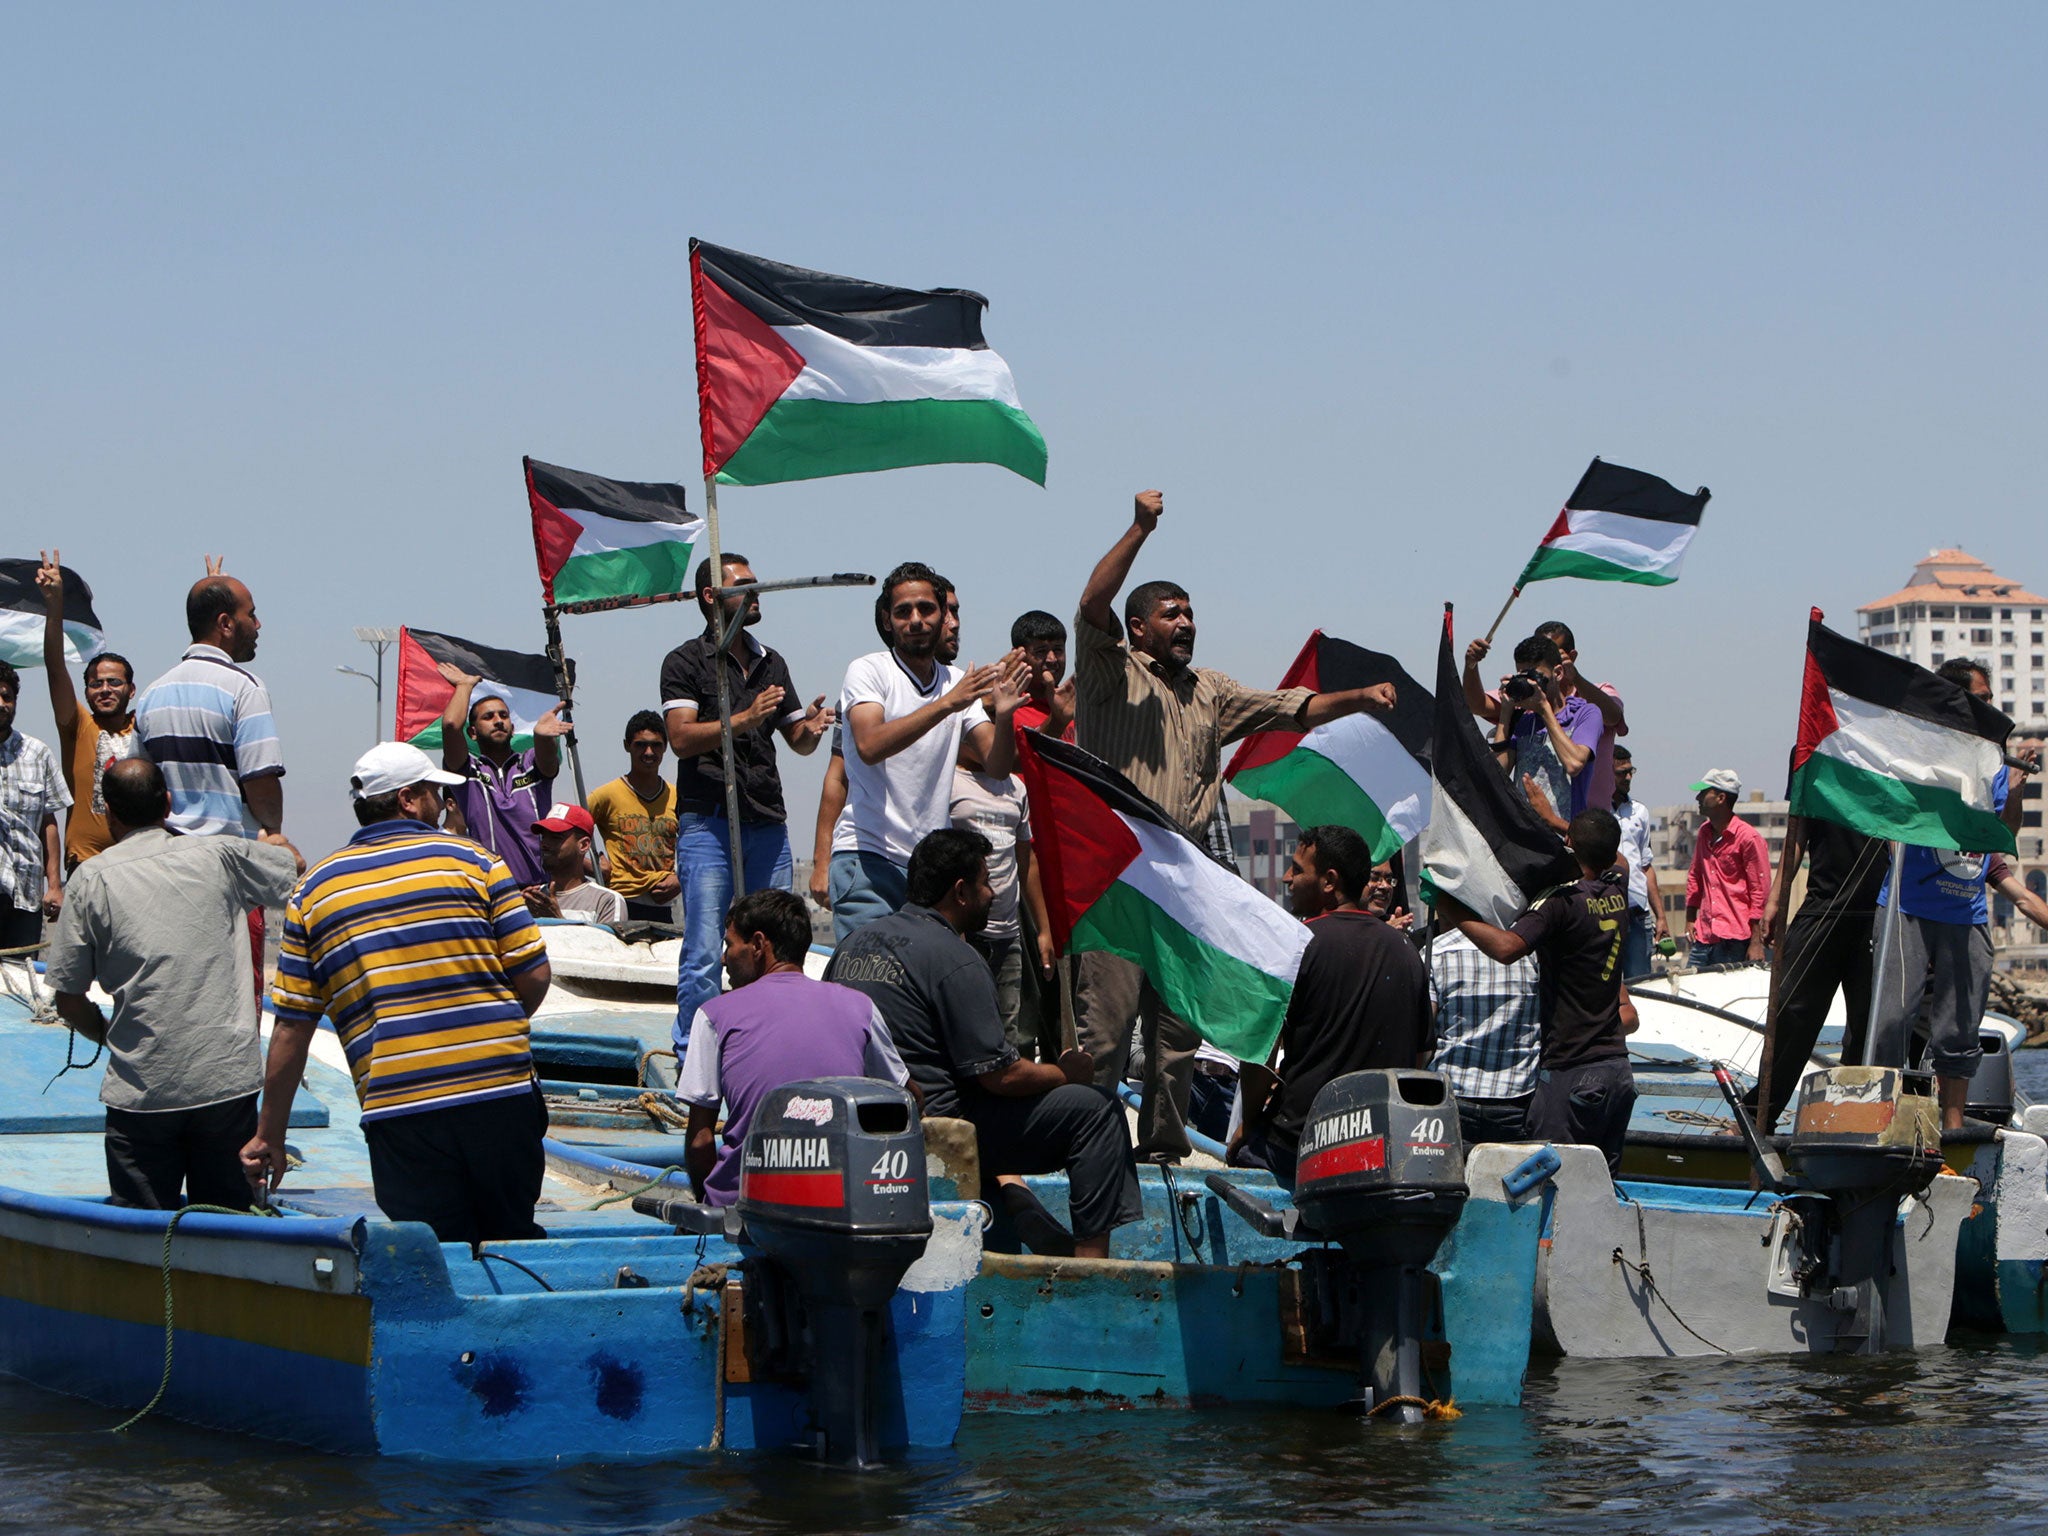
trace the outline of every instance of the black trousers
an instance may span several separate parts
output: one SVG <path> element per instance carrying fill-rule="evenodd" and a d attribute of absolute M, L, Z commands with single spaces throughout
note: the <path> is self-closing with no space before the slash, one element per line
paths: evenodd
<path fill-rule="evenodd" d="M 1533 1093 L 1511 1098 L 1457 1098 L 1461 1134 L 1466 1147 L 1491 1142 L 1518 1142 L 1532 1139 L 1529 1127 Z"/>
<path fill-rule="evenodd" d="M 982 1170 L 988 1175 L 1066 1172 L 1069 1178 L 1070 1225 L 1075 1237 L 1095 1237 L 1142 1218 L 1143 1208 L 1125 1114 L 1106 1089 L 1069 1083 L 1032 1098 L 1006 1098 L 981 1092 L 967 1108 L 966 1115 L 976 1126 Z"/>
<path fill-rule="evenodd" d="M 543 1141 L 549 1122 L 538 1084 L 529 1093 L 376 1120 L 364 1125 L 377 1204 L 392 1221 L 420 1221 L 430 1226 L 442 1242 L 476 1243 L 545 1237 L 545 1231 L 533 1220 L 544 1173 Z"/>
<path fill-rule="evenodd" d="M 1845 995 L 1846 1025 L 1842 1062 L 1859 1063 L 1871 1005 L 1874 913 L 1849 914 L 1830 919 L 1802 909 L 1787 927 L 1779 964 L 1780 984 L 1770 1099 L 1774 1120 L 1781 1119 L 1820 1033 L 1838 987 Z"/>
<path fill-rule="evenodd" d="M 1529 1139 L 1596 1146 L 1604 1153 L 1611 1175 L 1619 1172 L 1626 1131 L 1637 1094 L 1631 1064 L 1625 1056 L 1592 1061 L 1575 1067 L 1543 1070 L 1529 1109 L 1528 1127 Z"/>
<path fill-rule="evenodd" d="M 143 1209 L 174 1210 L 187 1203 L 249 1209 L 252 1191 L 240 1160 L 241 1149 L 255 1134 L 258 1121 L 258 1095 L 252 1095 L 194 1109 L 140 1112 L 109 1107 L 106 1111 L 105 1156 L 112 1205 Z"/>
<path fill-rule="evenodd" d="M 43 917 L 40 907 L 29 909 L 18 908 L 0 901 L 0 949 L 26 948 L 38 944 L 42 939 Z"/>

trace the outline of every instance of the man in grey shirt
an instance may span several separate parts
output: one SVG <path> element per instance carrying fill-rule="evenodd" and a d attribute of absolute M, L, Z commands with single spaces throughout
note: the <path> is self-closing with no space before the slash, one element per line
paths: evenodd
<path fill-rule="evenodd" d="M 161 770 L 145 757 L 108 766 L 101 788 L 115 845 L 79 866 L 47 956 L 47 978 L 65 1022 L 111 1051 L 100 1095 L 106 1107 L 106 1162 L 114 1205 L 169 1210 L 186 1203 L 248 1208 L 252 1194 L 238 1154 L 254 1133 L 263 1072 L 252 960 L 243 922 L 248 911 L 282 902 L 303 865 L 282 835 L 265 831 L 257 840 L 176 835 L 163 826 L 171 805 Z M 112 1021 L 85 994 L 96 981 L 114 1002 Z"/>

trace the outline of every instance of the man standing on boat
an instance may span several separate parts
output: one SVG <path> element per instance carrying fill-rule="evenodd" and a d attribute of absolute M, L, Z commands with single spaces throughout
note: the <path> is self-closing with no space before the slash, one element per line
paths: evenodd
<path fill-rule="evenodd" d="M 1541 1066 L 1527 1127 L 1531 1139 L 1598 1146 L 1605 1156 L 1611 1173 L 1618 1173 L 1636 1090 L 1625 1041 L 1638 1022 L 1620 971 L 1627 905 L 1625 882 L 1616 865 L 1620 830 L 1612 812 L 1593 808 L 1569 822 L 1571 851 L 1583 874 L 1578 883 L 1550 895 L 1504 931 L 1446 899 L 1441 905 L 1463 934 L 1488 958 L 1507 966 L 1534 952 L 1540 960 Z"/>
<path fill-rule="evenodd" d="M 1612 773 L 1613 786 L 1611 808 L 1621 829 L 1621 857 L 1627 862 L 1629 906 L 1622 974 L 1629 978 L 1650 975 L 1654 942 L 1668 935 L 1668 922 L 1655 872 L 1650 837 L 1650 816 L 1648 810 L 1630 794 L 1635 770 L 1629 748 L 1616 745 L 1613 750 Z"/>
<path fill-rule="evenodd" d="M 1533 954 L 1505 965 L 1490 958 L 1453 925 L 1434 934 L 1427 946 L 1438 1042 L 1431 1066 L 1447 1078 L 1457 1102 L 1461 1131 L 1466 1145 L 1528 1140 L 1528 1119 L 1540 1072 L 1541 1018 L 1539 965 Z"/>
<path fill-rule="evenodd" d="M 895 913 L 906 901 L 907 869 L 914 849 L 925 834 L 950 826 L 955 763 L 1006 777 L 1014 765 L 1013 717 L 1024 687 L 1022 656 L 1014 651 L 999 662 L 963 670 L 943 659 L 952 584 L 920 562 L 905 562 L 884 577 L 876 601 L 876 625 L 886 638 L 886 649 L 860 657 L 847 669 L 840 696 L 847 795 L 846 811 L 833 837 L 829 889 L 836 936 L 842 942 L 861 924 Z"/>
<path fill-rule="evenodd" d="M 1877 899 L 1880 907 L 1899 902 L 1895 947 L 1883 958 L 1886 982 L 1877 1004 L 1870 1059 L 1881 1066 L 1906 1063 L 1915 1019 L 1925 1024 L 1929 1057 L 1936 1075 L 1944 1130 L 1962 1129 L 1969 1085 L 1981 1058 L 1980 1025 L 1989 994 L 1993 956 L 1986 889 L 1990 855 L 1908 845 Z M 1991 785 L 1992 806 L 2015 832 L 2020 828 L 2025 769 L 2001 765 Z M 1936 675 L 1989 702 L 1993 694 L 1990 679 L 1981 663 L 1958 657 L 1938 668 Z"/>
<path fill-rule="evenodd" d="M 443 769 L 457 777 L 453 799 L 463 833 L 500 858 L 521 887 L 546 883 L 535 825 L 545 814 L 560 765 L 559 739 L 571 729 L 559 719 L 559 707 L 550 709 L 534 724 L 532 746 L 520 751 L 514 744 L 516 726 L 507 700 L 495 694 L 474 695 L 482 679 L 444 661 L 437 668 L 454 687 L 441 721 Z"/>
<path fill-rule="evenodd" d="M 1433 1038 L 1428 976 L 1414 947 L 1400 931 L 1366 908 L 1374 866 L 1369 848 L 1357 832 L 1346 826 L 1326 825 L 1302 829 L 1286 877 L 1290 909 L 1309 926 L 1311 936 L 1300 963 L 1280 1037 L 1279 1094 L 1257 1117 L 1247 1112 L 1249 1161 L 1268 1167 L 1283 1184 L 1292 1187 L 1300 1135 L 1318 1091 L 1335 1078 L 1361 1070 L 1426 1066 Z"/>
<path fill-rule="evenodd" d="M 1569 804 L 1563 796 L 1553 797 L 1553 806 L 1566 818 L 1589 805 L 1608 806 L 1615 789 L 1616 737 L 1628 733 L 1621 697 L 1612 684 L 1587 685 L 1577 669 L 1578 654 L 1574 633 L 1563 621 L 1548 621 L 1534 629 L 1531 640 L 1546 640 L 1557 649 L 1554 659 L 1538 648 L 1533 652 L 1548 664 L 1558 686 L 1553 710 L 1571 741 L 1591 754 L 1575 772 L 1569 773 Z M 1468 706 L 1476 716 L 1491 721 L 1498 715 L 1501 693 L 1488 693 L 1478 675 L 1478 665 L 1490 651 L 1490 642 L 1481 637 L 1468 644 L 1462 680 Z M 1534 735 L 1547 735 L 1547 729 L 1533 720 L 1527 729 Z M 1523 667 L 1523 646 L 1517 646 L 1516 664 Z"/>
<path fill-rule="evenodd" d="M 639 710 L 628 720 L 624 742 L 630 766 L 627 773 L 591 793 L 588 807 L 605 847 L 599 870 L 607 885 L 625 899 L 627 920 L 668 924 L 674 922 L 674 904 L 681 887 L 675 863 L 678 829 L 676 788 L 661 771 L 670 746 L 662 716 L 651 710 Z"/>
<path fill-rule="evenodd" d="M 1770 881 L 1768 848 L 1760 832 L 1733 814 L 1741 789 L 1740 777 L 1731 769 L 1713 769 L 1692 786 L 1702 818 L 1687 879 L 1686 906 L 1690 965 L 1761 964 L 1766 960 L 1764 921 Z"/>
<path fill-rule="evenodd" d="M 720 662 L 714 614 L 717 586 L 751 586 L 757 579 L 745 557 L 728 550 L 721 555 L 721 581 L 714 583 L 709 559 L 699 562 L 695 579 L 703 632 L 670 651 L 660 667 L 660 693 L 669 745 L 678 758 L 676 873 L 683 901 L 684 946 L 679 968 L 674 1040 L 679 1063 L 687 1055 L 689 1032 L 699 1007 L 719 992 L 719 963 L 726 917 L 733 898 L 733 871 L 719 711 L 719 666 L 726 670 L 746 890 L 790 888 L 792 855 L 774 738 L 778 732 L 792 752 L 809 756 L 835 719 L 821 694 L 806 709 L 781 653 L 762 645 L 750 631 L 762 617 L 758 595 L 729 596 L 718 610 L 726 622 L 738 612 L 742 627 Z"/>
<path fill-rule="evenodd" d="M 812 933 L 804 900 L 788 890 L 770 889 L 746 893 L 731 905 L 722 960 L 732 989 L 703 1002 L 692 1025 L 688 1054 L 680 1065 L 676 1096 L 689 1106 L 686 1167 L 700 1201 L 726 1207 L 738 1200 L 742 1152 L 755 1111 L 762 1097 L 789 1083 L 822 1077 L 867 1076 L 903 1085 L 910 1079 L 876 1004 L 858 990 L 809 978 L 803 971 Z M 726 1110 L 722 1134 L 717 1125 L 720 1103 Z"/>
<path fill-rule="evenodd" d="M 112 843 L 101 786 L 102 775 L 109 764 L 143 755 L 131 706 L 136 692 L 132 665 L 123 656 L 104 651 L 87 662 L 83 670 L 84 712 L 70 678 L 65 654 L 63 581 L 59 550 L 47 551 L 35 576 L 46 607 L 43 654 L 47 686 L 59 739 L 59 764 L 72 801 L 65 823 L 64 867 L 67 873 Z"/>
<path fill-rule="evenodd" d="M 0 661 L 0 949 L 24 949 L 40 942 L 45 917 L 56 918 L 62 905 L 62 860 L 56 813 L 72 803 L 60 779 L 56 760 L 47 745 L 14 729 L 20 679 L 13 665 Z"/>
<path fill-rule="evenodd" d="M 252 1183 L 274 1188 L 286 1173 L 285 1128 L 318 1023 L 326 1015 L 341 1038 L 361 1105 L 376 1202 L 389 1219 L 424 1221 L 441 1241 L 471 1243 L 541 1237 L 533 1215 L 543 1177 L 547 1112 L 533 1071 L 528 1023 L 552 980 L 544 944 L 505 861 L 468 840 L 438 830 L 443 790 L 463 783 L 408 743 L 382 743 L 355 762 L 350 783 L 358 834 L 308 872 L 289 899 L 273 997 L 275 1017 L 258 1128 L 240 1156 Z"/>
<path fill-rule="evenodd" d="M 1196 629 L 1191 599 L 1185 589 L 1167 580 L 1143 583 L 1128 594 L 1120 623 L 1114 605 L 1133 564 L 1163 515 L 1163 493 L 1147 489 L 1136 496 L 1133 521 L 1095 567 L 1084 589 L 1074 630 L 1077 743 L 1122 773 L 1206 848 L 1219 801 L 1222 747 L 1252 732 L 1278 728 L 1304 732 L 1360 709 L 1386 714 L 1394 705 L 1392 684 L 1321 694 L 1298 688 L 1275 691 L 1249 689 L 1218 671 L 1193 666 Z M 1176 1162 L 1191 1150 L 1185 1129 L 1198 1036 L 1160 1001 L 1138 966 L 1106 951 L 1081 955 L 1078 967 L 1077 1025 L 1081 1043 L 1095 1058 L 1098 1084 L 1113 1090 L 1128 1065 L 1133 1022 L 1139 1023 L 1144 1061 L 1144 1093 L 1139 1125 L 1139 1156 Z"/>
<path fill-rule="evenodd" d="M 918 1090 L 926 1114 L 963 1118 L 975 1124 L 982 1171 L 998 1179 L 1064 1170 L 1069 1176 L 1072 1252 L 1081 1257 L 1107 1257 L 1113 1228 L 1141 1219 L 1143 1213 L 1124 1112 L 1106 1090 L 1094 1086 L 1094 1064 L 1084 1050 L 1068 1050 L 1056 1064 L 1025 1062 L 1003 1032 L 993 975 L 965 937 L 984 928 L 994 896 L 986 865 L 991 845 L 977 832 L 946 828 L 919 841 L 907 872 L 907 903 L 900 911 L 864 924 L 837 947 L 826 977 L 865 994 L 877 1006 Z M 1004 1199 L 1020 1216 L 1029 1211 L 1039 1232 L 1052 1225 L 1020 1183 L 1006 1186 Z M 1026 1239 L 1046 1253 L 1045 1239 Z"/>
<path fill-rule="evenodd" d="M 263 1066 L 251 953 L 241 931 L 246 912 L 282 902 L 297 878 L 299 860 L 283 836 L 265 831 L 256 839 L 175 836 L 164 825 L 171 807 L 162 771 L 146 758 L 117 761 L 101 776 L 101 792 L 114 844 L 77 869 L 48 953 L 47 976 L 60 1018 L 111 1053 L 99 1095 L 106 1108 L 105 1150 L 112 1205 L 173 1210 L 187 1203 L 246 1208 L 251 1194 L 238 1154 L 255 1131 Z M 86 994 L 96 982 L 114 1001 L 111 1021 Z"/>

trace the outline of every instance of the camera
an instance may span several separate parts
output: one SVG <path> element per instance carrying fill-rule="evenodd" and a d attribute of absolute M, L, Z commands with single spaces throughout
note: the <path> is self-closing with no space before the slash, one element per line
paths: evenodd
<path fill-rule="evenodd" d="M 1509 677 L 1503 685 L 1503 694 L 1509 702 L 1521 706 L 1531 703 L 1544 688 L 1547 680 L 1542 674 L 1531 670 L 1523 670 Z"/>

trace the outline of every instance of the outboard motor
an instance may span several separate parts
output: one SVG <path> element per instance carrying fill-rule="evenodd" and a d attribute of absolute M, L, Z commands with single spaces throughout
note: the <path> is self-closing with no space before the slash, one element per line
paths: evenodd
<path fill-rule="evenodd" d="M 1810 1203 L 1802 1219 L 1826 1221 L 1831 1239 L 1831 1305 L 1846 1318 L 1836 1331 L 1837 1352 L 1876 1353 L 1886 1346 L 1884 1287 L 1891 1270 L 1891 1248 L 1899 1198 L 1924 1192 L 1943 1166 L 1939 1112 L 1927 1074 L 1893 1067 L 1847 1066 L 1813 1072 L 1803 1081 L 1786 1157 L 1800 1186 L 1829 1198 Z"/>
<path fill-rule="evenodd" d="M 1987 1027 L 1980 1031 L 1981 1057 L 1967 1090 L 1965 1112 L 1969 1117 L 1999 1125 L 2010 1125 L 2014 1114 L 2014 1068 L 2006 1037 L 2001 1031 Z"/>
<path fill-rule="evenodd" d="M 933 1231 L 920 1113 L 910 1093 L 884 1081 L 850 1077 L 808 1080 L 784 1086 L 762 1099 L 744 1145 L 739 1202 L 726 1212 L 672 1199 L 636 1197 L 635 1208 L 692 1232 L 725 1231 L 745 1254 L 745 1311 L 750 1356 L 767 1375 L 807 1382 L 816 1444 L 822 1460 L 859 1466 L 878 1462 L 888 1305 L 906 1273 L 924 1252 Z"/>
<path fill-rule="evenodd" d="M 1304 1224 L 1339 1244 L 1358 1276 L 1364 1313 L 1361 1334 L 1361 1410 L 1409 1424 L 1422 1420 L 1421 1407 L 1407 1401 L 1382 1410 L 1390 1398 L 1420 1399 L 1423 1395 L 1420 1342 L 1429 1284 L 1425 1269 L 1460 1216 L 1468 1195 L 1457 1109 L 1443 1077 L 1431 1071 L 1388 1069 L 1349 1074 L 1329 1082 L 1317 1095 L 1301 1134 L 1294 1201 Z"/>

